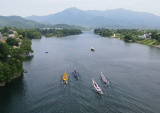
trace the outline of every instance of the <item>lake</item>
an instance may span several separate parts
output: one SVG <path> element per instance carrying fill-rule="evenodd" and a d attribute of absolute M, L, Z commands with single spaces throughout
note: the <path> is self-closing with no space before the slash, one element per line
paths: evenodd
<path fill-rule="evenodd" d="M 111 38 L 101 37 L 93 33 L 93 31 L 86 31 L 79 35 L 56 38 L 52 38 L 32 39 L 32 47 L 34 51 L 33 56 L 23 63 L 24 69 L 28 71 L 21 77 L 12 81 L 9 85 L 0 89 L 0 113 L 156 113 L 160 112 L 160 49 L 135 43 L 127 43 L 121 40 Z M 97 83 L 101 88 L 104 94 L 101 97 L 95 90 L 92 85 L 92 78 L 94 78 Z M 101 70 L 105 76 L 110 82 L 108 88 L 103 82 L 100 76 Z M 68 82 L 65 86 L 62 82 L 62 77 L 65 69 L 68 75 Z M 75 68 L 79 74 L 79 78 L 77 81 L 74 77 L 73 72 Z M 97 50 L 93 52 L 90 49 L 91 46 Z"/>

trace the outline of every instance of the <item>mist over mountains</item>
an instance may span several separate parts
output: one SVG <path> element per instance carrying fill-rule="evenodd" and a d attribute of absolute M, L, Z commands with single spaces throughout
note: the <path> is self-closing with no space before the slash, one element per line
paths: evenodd
<path fill-rule="evenodd" d="M 84 11 L 76 8 L 70 8 L 58 13 L 45 16 L 30 16 L 25 18 L 25 19 L 32 20 L 38 22 L 43 22 L 51 24 L 59 24 L 64 23 L 62 24 L 77 25 L 81 26 L 100 27 L 119 28 L 160 28 L 160 17 L 150 13 L 140 12 L 133 11 L 122 9 L 107 10 L 103 11 L 93 10 Z"/>

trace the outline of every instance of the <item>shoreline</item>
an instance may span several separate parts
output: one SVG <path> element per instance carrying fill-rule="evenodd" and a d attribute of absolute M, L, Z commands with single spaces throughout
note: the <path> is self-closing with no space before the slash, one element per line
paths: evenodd
<path fill-rule="evenodd" d="M 24 74 L 16 74 L 14 77 L 13 76 L 11 81 L 22 76 Z M 8 84 L 6 82 L 2 82 L 1 84 L 0 82 L 0 88 L 3 87 L 4 87 Z"/>
<path fill-rule="evenodd" d="M 148 46 L 158 48 L 160 48 L 160 45 L 152 45 L 152 44 L 154 41 L 153 42 L 149 44 L 144 44 L 140 42 L 142 41 L 138 41 L 136 40 L 135 42 L 131 41 L 128 42 L 136 43 Z M 110 38 L 115 38 L 120 40 L 124 40 L 123 41 L 125 40 L 119 37 L 115 37 L 111 36 Z"/>

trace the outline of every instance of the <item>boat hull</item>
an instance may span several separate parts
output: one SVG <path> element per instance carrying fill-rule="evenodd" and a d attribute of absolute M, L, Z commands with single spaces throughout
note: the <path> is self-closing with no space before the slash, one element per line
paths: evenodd
<path fill-rule="evenodd" d="M 67 83 L 68 77 L 66 71 L 66 69 L 63 75 L 63 78 L 62 79 L 63 83 Z"/>
<path fill-rule="evenodd" d="M 103 93 L 101 89 L 98 85 L 94 80 L 92 77 L 92 82 L 93 86 L 97 92 L 98 93 L 102 95 Z"/>
<path fill-rule="evenodd" d="M 76 70 L 74 70 L 74 76 L 77 80 L 78 78 L 78 74 Z"/>
<path fill-rule="evenodd" d="M 101 71 L 101 77 L 104 83 L 108 85 L 109 84 L 109 80 L 108 82 L 107 80 L 103 74 L 102 73 Z"/>
<path fill-rule="evenodd" d="M 91 51 L 95 51 L 96 50 L 92 47 L 91 46 Z"/>

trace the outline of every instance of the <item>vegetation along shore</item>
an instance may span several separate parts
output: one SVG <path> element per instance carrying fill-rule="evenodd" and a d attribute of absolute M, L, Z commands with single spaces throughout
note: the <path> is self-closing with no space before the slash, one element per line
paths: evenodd
<path fill-rule="evenodd" d="M 31 49 L 32 42 L 31 44 L 31 39 L 41 39 L 42 35 L 44 35 L 47 37 L 53 37 L 51 36 L 58 37 L 72 35 L 81 34 L 82 32 L 81 30 L 73 29 L 57 29 L 53 28 L 35 29 L 21 29 L 13 27 L 13 28 L 4 26 L 6 27 L 0 29 L 0 87 L 3 86 L 4 86 L 8 83 L 9 83 L 14 79 L 21 76 L 23 72 L 23 60 L 33 52 L 32 47 Z"/>
<path fill-rule="evenodd" d="M 123 40 L 127 42 L 134 42 L 150 46 L 152 46 L 160 48 L 160 34 L 159 30 L 146 30 L 130 29 L 116 29 L 118 30 L 108 29 L 103 28 L 99 29 L 95 29 L 94 32 L 94 33 L 104 37 L 110 37 L 119 39 Z"/>

